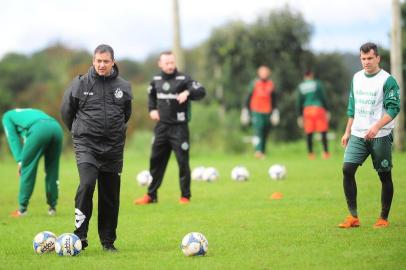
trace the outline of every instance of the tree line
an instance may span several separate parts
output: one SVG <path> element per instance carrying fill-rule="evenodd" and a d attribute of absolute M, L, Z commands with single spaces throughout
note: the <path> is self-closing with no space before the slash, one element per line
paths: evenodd
<path fill-rule="evenodd" d="M 296 126 L 295 91 L 305 69 L 311 68 L 315 71 L 316 77 L 322 81 L 325 87 L 332 115 L 331 128 L 342 131 L 346 120 L 345 114 L 349 85 L 353 72 L 361 68 L 358 59 L 358 55 L 345 54 L 336 52 L 328 53 L 315 53 L 309 47 L 312 34 L 312 26 L 306 22 L 300 13 L 284 8 L 279 10 L 274 10 L 260 16 L 253 22 L 232 21 L 213 30 L 209 38 L 194 48 L 185 50 L 185 71 L 200 81 L 207 88 L 208 94 L 203 106 L 209 105 L 216 110 L 219 125 L 225 129 L 230 127 L 224 121 L 238 121 L 238 114 L 248 90 L 249 83 L 255 78 L 256 68 L 264 63 L 272 69 L 272 76 L 277 88 L 278 107 L 282 115 L 280 126 L 272 132 L 274 139 L 288 141 L 301 137 L 301 130 Z M 0 114 L 9 109 L 17 107 L 33 107 L 41 109 L 60 120 L 59 108 L 63 93 L 69 83 L 76 75 L 86 73 L 92 61 L 92 53 L 84 50 L 68 48 L 62 44 L 55 44 L 30 55 L 9 53 L 0 60 Z M 123 77 L 132 82 L 134 97 L 133 107 L 135 112 L 129 124 L 129 134 L 136 130 L 151 129 L 153 123 L 148 120 L 146 87 L 154 73 L 158 72 L 156 65 L 158 52 L 150 55 L 143 61 L 136 61 L 129 59 L 120 59 L 117 64 Z M 382 66 L 389 71 L 389 53 L 382 49 Z M 205 118 L 199 115 L 199 121 L 213 121 L 213 114 Z M 402 18 L 406 18 L 406 3 L 402 7 Z M 200 113 L 205 113 L 203 108 L 195 108 Z M 354 44 L 356 51 L 360 44 Z M 405 33 L 403 39 L 406 45 Z M 208 130 L 213 127 L 207 125 Z"/>

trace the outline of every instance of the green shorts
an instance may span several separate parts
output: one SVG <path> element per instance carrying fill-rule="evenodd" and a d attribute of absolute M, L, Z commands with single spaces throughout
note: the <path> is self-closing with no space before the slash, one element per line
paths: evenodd
<path fill-rule="evenodd" d="M 362 138 L 351 135 L 344 153 L 344 163 L 352 163 L 362 165 L 369 155 L 371 155 L 372 160 L 374 168 L 378 172 L 383 172 L 390 171 L 392 167 L 392 145 L 393 139 L 391 134 L 386 136 L 372 139 L 374 140 L 367 141 Z"/>

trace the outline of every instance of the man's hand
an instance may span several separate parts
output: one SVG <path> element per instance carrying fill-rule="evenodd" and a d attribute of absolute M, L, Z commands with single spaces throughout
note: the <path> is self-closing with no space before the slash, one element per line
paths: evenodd
<path fill-rule="evenodd" d="M 297 124 L 299 128 L 303 128 L 303 118 L 304 117 L 300 116 L 298 117 L 297 118 Z"/>
<path fill-rule="evenodd" d="M 18 162 L 18 175 L 21 176 L 21 162 Z"/>
<path fill-rule="evenodd" d="M 177 99 L 179 103 L 180 104 L 184 103 L 184 101 L 185 103 L 190 93 L 188 90 L 186 90 L 182 92 L 178 95 Z"/>
<path fill-rule="evenodd" d="M 160 118 L 159 114 L 157 110 L 151 110 L 150 113 L 150 118 L 155 121 L 159 121 L 160 119 Z"/>
<path fill-rule="evenodd" d="M 348 143 L 348 141 L 350 137 L 350 133 L 346 133 L 348 132 L 344 133 L 344 134 L 341 139 L 341 143 L 343 147 L 346 147 Z"/>
<path fill-rule="evenodd" d="M 280 116 L 279 111 L 278 109 L 274 109 L 272 112 L 271 116 L 270 117 L 270 121 L 273 126 L 277 126 L 279 124 L 280 120 Z"/>
<path fill-rule="evenodd" d="M 331 113 L 327 111 L 326 114 L 327 121 L 330 122 L 331 118 Z"/>
<path fill-rule="evenodd" d="M 365 140 L 372 140 L 376 136 L 379 131 L 380 128 L 375 124 L 369 129 L 364 137 Z"/>
<path fill-rule="evenodd" d="M 243 108 L 241 111 L 240 118 L 240 123 L 244 126 L 248 126 L 250 122 L 250 114 L 248 109 L 247 108 Z"/>

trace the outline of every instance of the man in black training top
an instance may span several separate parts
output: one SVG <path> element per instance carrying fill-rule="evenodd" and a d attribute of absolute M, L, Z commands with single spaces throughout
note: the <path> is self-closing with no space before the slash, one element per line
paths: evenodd
<path fill-rule="evenodd" d="M 118 76 L 119 72 L 115 62 L 113 49 L 107 45 L 100 45 L 94 50 L 93 65 L 86 74 L 76 77 L 66 91 L 64 96 L 61 110 L 63 121 L 71 132 L 80 180 L 75 199 L 75 234 L 81 239 L 83 248 L 88 247 L 87 234 L 93 206 L 92 200 L 97 179 L 98 181 L 98 230 L 101 243 L 104 251 L 117 251 L 114 245 L 119 209 L 120 184 L 123 161 L 123 155 L 126 133 L 126 124 L 131 114 L 131 102 L 132 96 L 130 83 Z"/>
<path fill-rule="evenodd" d="M 188 76 L 179 72 L 176 68 L 175 55 L 171 52 L 164 52 L 160 54 L 158 65 L 161 69 L 161 73 L 153 78 L 149 88 L 149 103 L 148 105 L 151 119 L 158 122 L 154 130 L 154 138 L 150 160 L 150 172 L 153 179 L 145 196 L 134 201 L 135 204 L 142 205 L 157 202 L 157 191 L 162 182 L 165 170 L 172 150 L 174 151 L 178 163 L 181 193 L 180 203 L 184 204 L 190 202 L 191 193 L 190 190 L 190 183 L 191 179 L 189 161 L 189 134 L 188 123 L 190 111 L 190 101 L 202 99 L 205 95 L 205 90 L 199 83 Z"/>

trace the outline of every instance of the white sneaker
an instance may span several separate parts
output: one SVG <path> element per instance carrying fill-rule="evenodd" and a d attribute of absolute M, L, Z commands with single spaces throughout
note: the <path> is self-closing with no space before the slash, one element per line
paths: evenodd
<path fill-rule="evenodd" d="M 56 214 L 56 209 L 51 207 L 48 209 L 48 215 L 53 216 L 57 215 Z"/>

